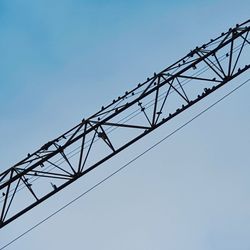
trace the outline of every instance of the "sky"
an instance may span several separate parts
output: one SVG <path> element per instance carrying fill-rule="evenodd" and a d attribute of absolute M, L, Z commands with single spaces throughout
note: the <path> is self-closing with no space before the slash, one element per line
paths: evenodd
<path fill-rule="evenodd" d="M 5 170 L 49 140 L 56 137 L 96 111 L 115 97 L 134 87 L 140 82 L 186 55 L 191 49 L 208 41 L 230 27 L 249 19 L 250 4 L 248 0 L 234 1 L 230 0 L 204 1 L 189 0 L 163 1 L 135 1 L 36 0 L 1 0 L 0 5 L 0 116 L 0 172 Z M 5 249 L 73 249 L 134 250 L 168 249 L 175 250 L 249 250 L 250 212 L 249 156 L 250 136 L 249 96 L 250 88 L 248 84 L 214 108 L 101 186 Z M 0 230 L 0 248 L 13 239 L 140 153 L 209 105 L 249 77 L 249 73 L 236 80 L 200 104 L 192 113 L 188 112 L 169 126 L 164 126 L 104 165 L 101 169 L 90 174 L 7 226 Z"/>

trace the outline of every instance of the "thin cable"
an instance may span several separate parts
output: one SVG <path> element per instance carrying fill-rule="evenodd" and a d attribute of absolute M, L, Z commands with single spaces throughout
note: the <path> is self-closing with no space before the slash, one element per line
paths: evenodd
<path fill-rule="evenodd" d="M 16 241 L 24 236 L 28 233 L 36 228 L 69 206 L 93 190 L 124 169 L 137 160 L 157 146 L 166 140 L 189 124 L 196 119 L 212 108 L 232 94 L 243 86 L 250 81 L 250 78 L 232 90 L 221 98 L 205 109 L 199 113 L 182 125 L 172 132 L 156 143 L 151 146 L 140 154 L 135 157 L 124 165 L 103 179 L 87 190 L 57 210 L 50 215 L 33 226 L 29 229 L 18 236 L 2 247 L 1 246 L 0 250 L 6 249 L 5 248 L 12 244 Z"/>

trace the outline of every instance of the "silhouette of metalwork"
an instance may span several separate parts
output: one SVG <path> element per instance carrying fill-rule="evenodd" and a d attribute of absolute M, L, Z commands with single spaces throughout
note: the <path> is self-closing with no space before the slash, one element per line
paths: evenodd
<path fill-rule="evenodd" d="M 86 119 L 82 120 L 79 124 L 55 139 L 48 142 L 35 152 L 30 154 L 12 167 L 0 174 L 1 205 L 0 216 L 0 228 L 6 225 L 55 194 L 70 184 L 99 166 L 103 163 L 160 126 L 166 123 L 212 93 L 249 69 L 250 64 L 244 64 L 250 58 L 246 51 L 250 42 L 248 38 L 250 29 L 250 20 L 238 25 L 205 44 L 192 50 L 184 57 L 165 69 L 149 78 L 144 82 L 139 84 L 133 89 L 113 100 L 109 105 L 101 107 L 98 112 Z"/>

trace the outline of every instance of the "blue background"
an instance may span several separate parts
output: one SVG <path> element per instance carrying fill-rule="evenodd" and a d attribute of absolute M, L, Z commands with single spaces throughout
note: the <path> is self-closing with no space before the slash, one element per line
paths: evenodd
<path fill-rule="evenodd" d="M 57 136 L 119 95 L 186 54 L 189 50 L 208 41 L 235 24 L 249 19 L 250 4 L 248 0 L 174 1 L 112 1 L 22 0 L 1 0 L 0 5 L 0 118 L 0 171 L 3 171 L 49 140 Z M 250 250 L 250 212 L 250 161 L 249 154 L 250 104 L 249 100 L 250 86 L 247 85 L 225 101 L 122 172 L 100 187 L 12 245 L 7 249 L 56 249 L 149 250 L 153 249 L 190 250 Z M 188 113 L 168 127 L 163 127 L 105 165 L 102 169 L 91 174 L 4 228 L 0 230 L 0 247 L 51 213 L 160 139 L 192 116 Z M 243 77 L 237 80 L 194 109 L 195 114 L 249 77 L 248 73 Z"/>

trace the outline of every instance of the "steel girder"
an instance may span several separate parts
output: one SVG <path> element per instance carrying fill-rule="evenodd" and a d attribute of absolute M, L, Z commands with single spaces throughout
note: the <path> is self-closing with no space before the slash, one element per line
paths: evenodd
<path fill-rule="evenodd" d="M 55 194 L 73 182 L 99 166 L 106 161 L 160 126 L 168 122 L 175 117 L 249 69 L 250 65 L 243 62 L 249 62 L 250 54 L 245 57 L 249 43 L 250 19 L 242 24 L 238 25 L 205 44 L 192 50 L 185 56 L 170 66 L 139 84 L 133 89 L 113 100 L 109 105 L 101 107 L 98 112 L 86 119 L 82 120 L 79 124 L 55 139 L 48 142 L 35 152 L 30 154 L 12 167 L 0 174 L 1 205 L 0 216 L 0 229 L 9 223 Z"/>

